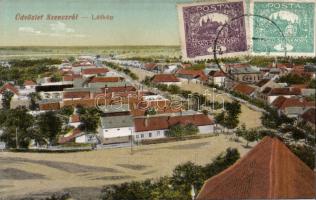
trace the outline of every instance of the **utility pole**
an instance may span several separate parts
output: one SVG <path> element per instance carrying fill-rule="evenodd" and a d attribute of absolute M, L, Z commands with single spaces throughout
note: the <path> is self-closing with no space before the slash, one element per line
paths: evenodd
<path fill-rule="evenodd" d="M 16 149 L 19 149 L 18 134 L 18 128 L 16 126 Z"/>
<path fill-rule="evenodd" d="M 132 135 L 133 130 L 131 128 L 131 134 L 130 147 L 130 152 L 132 156 L 133 153 L 133 133 Z"/>

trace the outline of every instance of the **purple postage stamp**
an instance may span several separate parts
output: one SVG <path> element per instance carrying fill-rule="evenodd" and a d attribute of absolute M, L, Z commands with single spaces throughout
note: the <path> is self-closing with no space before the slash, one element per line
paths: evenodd
<path fill-rule="evenodd" d="M 214 44 L 216 40 L 215 52 L 217 57 L 225 57 L 243 55 L 248 54 L 247 39 L 247 17 L 244 17 L 246 4 L 244 0 L 231 0 L 227 1 L 223 1 L 202 3 L 180 4 L 177 5 L 179 18 L 180 32 L 182 55 L 184 60 L 193 60 L 210 59 L 214 57 Z"/>

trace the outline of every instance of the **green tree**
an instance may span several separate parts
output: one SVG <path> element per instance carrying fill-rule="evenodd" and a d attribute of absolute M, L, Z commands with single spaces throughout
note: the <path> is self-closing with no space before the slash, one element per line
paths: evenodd
<path fill-rule="evenodd" d="M 97 132 L 97 129 L 99 125 L 100 118 L 100 114 L 97 109 L 91 108 L 90 109 L 86 109 L 84 113 L 80 114 L 80 119 L 81 123 L 79 127 L 80 129 L 80 130 L 88 132 L 95 133 Z"/>
<path fill-rule="evenodd" d="M 2 99 L 2 107 L 5 109 L 10 109 L 12 97 L 15 95 L 10 91 L 6 90 L 3 92 Z"/>
<path fill-rule="evenodd" d="M 28 147 L 29 143 L 32 138 L 28 135 L 29 131 L 28 130 L 32 127 L 34 123 L 34 119 L 33 116 L 27 113 L 27 109 L 23 107 L 19 107 L 15 109 L 5 110 L 2 111 L 0 116 L 1 120 L 1 126 L 4 131 L 0 138 L 1 140 L 5 142 L 7 147 L 12 148 L 17 148 L 16 144 L 18 143 L 19 147 L 26 148 Z"/>
<path fill-rule="evenodd" d="M 29 105 L 30 110 L 35 110 L 39 109 L 39 107 L 37 103 L 38 100 L 41 100 L 41 98 L 39 94 L 35 92 L 33 92 L 28 95 L 28 96 L 30 99 L 30 107 Z"/>
<path fill-rule="evenodd" d="M 59 111 L 60 114 L 62 115 L 69 116 L 73 114 L 74 110 L 75 109 L 71 106 L 66 106 L 62 107 Z"/>
<path fill-rule="evenodd" d="M 57 136 L 58 136 L 62 129 L 62 120 L 57 116 L 56 112 L 50 111 L 43 113 L 38 116 L 37 121 L 39 129 L 39 131 L 42 137 L 44 138 L 52 145 L 56 144 L 57 140 Z"/>

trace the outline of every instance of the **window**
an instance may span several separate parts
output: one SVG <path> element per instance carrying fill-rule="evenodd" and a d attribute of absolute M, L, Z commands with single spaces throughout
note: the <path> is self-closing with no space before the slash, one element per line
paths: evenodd
<path fill-rule="evenodd" d="M 136 135 L 137 140 L 139 137 L 139 135 Z"/>
<path fill-rule="evenodd" d="M 121 130 L 119 129 L 118 127 L 117 131 Z"/>
<path fill-rule="evenodd" d="M 105 130 L 105 132 L 108 132 L 108 130 Z"/>
<path fill-rule="evenodd" d="M 157 131 L 157 136 L 160 136 L 160 131 Z"/>
<path fill-rule="evenodd" d="M 144 134 L 141 134 L 141 138 L 144 138 Z"/>
<path fill-rule="evenodd" d="M 152 133 L 150 131 L 149 133 L 149 137 L 152 137 Z"/>

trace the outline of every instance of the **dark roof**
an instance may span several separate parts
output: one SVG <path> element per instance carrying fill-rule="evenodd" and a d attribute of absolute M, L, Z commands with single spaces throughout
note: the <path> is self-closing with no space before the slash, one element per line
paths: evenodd
<path fill-rule="evenodd" d="M 153 77 L 152 81 L 156 83 L 169 82 L 179 82 L 179 79 L 173 74 L 157 74 Z"/>
<path fill-rule="evenodd" d="M 219 174 L 207 180 L 199 193 L 197 199 L 200 200 L 223 199 L 288 199 L 315 198 L 315 179 L 314 172 L 303 162 L 297 157 L 277 138 L 266 137 L 243 157 L 234 164 Z"/>
<path fill-rule="evenodd" d="M 272 88 L 268 87 L 266 88 L 261 92 L 263 93 L 271 96 L 284 95 L 301 95 L 301 89 L 299 88 L 285 87 L 287 88 Z"/>
<path fill-rule="evenodd" d="M 261 87 L 263 86 L 271 80 L 269 79 L 263 79 L 257 83 L 256 86 Z"/>
<path fill-rule="evenodd" d="M 315 108 L 311 108 L 307 110 L 301 115 L 302 119 L 306 121 L 316 125 L 316 110 Z"/>

